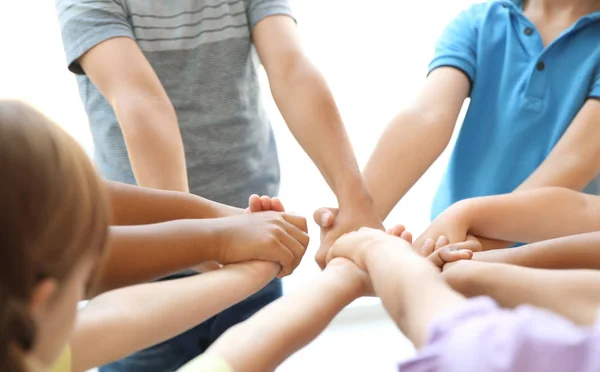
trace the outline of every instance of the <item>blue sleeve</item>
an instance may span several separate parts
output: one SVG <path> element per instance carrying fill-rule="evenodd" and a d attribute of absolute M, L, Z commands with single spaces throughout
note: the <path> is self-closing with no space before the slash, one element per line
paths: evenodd
<path fill-rule="evenodd" d="M 462 70 L 473 83 L 476 72 L 477 48 L 477 26 L 479 18 L 478 14 L 482 4 L 477 4 L 462 12 L 447 26 L 436 44 L 434 57 L 429 66 L 429 73 L 439 67 L 448 66 Z"/>
<path fill-rule="evenodd" d="M 589 95 L 587 95 L 591 98 L 595 98 L 600 99 L 600 67 L 596 75 L 595 79 L 592 84 Z"/>

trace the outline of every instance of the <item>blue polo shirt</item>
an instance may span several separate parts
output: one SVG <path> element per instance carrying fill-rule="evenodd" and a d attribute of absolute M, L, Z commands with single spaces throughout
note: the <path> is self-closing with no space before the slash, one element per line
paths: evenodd
<path fill-rule="evenodd" d="M 496 0 L 474 5 L 460 14 L 446 29 L 437 44 L 434 58 L 429 67 L 430 71 L 442 66 L 451 66 L 464 72 L 471 81 L 470 104 L 448 167 L 433 203 L 432 214 L 433 219 L 453 203 L 466 198 L 511 192 L 533 173 L 549 154 L 586 101 L 591 98 L 600 98 L 600 11 L 583 17 L 545 48 L 540 35 L 533 24 L 522 13 L 522 1 Z M 585 191 L 600 195 L 600 183 L 596 179 Z"/>

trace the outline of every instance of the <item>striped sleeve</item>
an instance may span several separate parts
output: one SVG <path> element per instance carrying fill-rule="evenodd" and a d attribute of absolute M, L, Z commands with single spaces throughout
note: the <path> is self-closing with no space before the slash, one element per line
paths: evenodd
<path fill-rule="evenodd" d="M 290 4 L 290 0 L 247 0 L 247 11 L 250 29 L 252 31 L 258 22 L 269 16 L 276 15 L 286 15 L 295 20 Z"/>
<path fill-rule="evenodd" d="M 66 57 L 69 70 L 76 74 L 85 74 L 78 61 L 80 57 L 99 43 L 114 37 L 127 37 L 134 38 L 131 25 L 128 20 L 124 0 L 56 0 L 55 3 Z"/>
<path fill-rule="evenodd" d="M 477 4 L 462 12 L 447 26 L 436 44 L 434 57 L 429 66 L 429 72 L 441 67 L 454 67 L 464 72 L 473 84 L 476 72 L 477 48 L 477 31 L 476 26 L 480 9 L 484 4 Z"/>

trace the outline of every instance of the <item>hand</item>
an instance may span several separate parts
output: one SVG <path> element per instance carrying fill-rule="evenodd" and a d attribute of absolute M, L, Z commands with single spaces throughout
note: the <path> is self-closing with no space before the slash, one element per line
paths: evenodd
<path fill-rule="evenodd" d="M 472 289 L 477 286 L 477 273 L 482 270 L 486 270 L 490 265 L 494 265 L 496 264 L 487 263 L 471 260 L 461 260 L 457 262 L 446 264 L 443 268 L 442 276 L 446 281 L 454 290 L 466 296 L 469 296 Z"/>
<path fill-rule="evenodd" d="M 437 217 L 421 236 L 415 241 L 413 246 L 422 256 L 426 257 L 433 253 L 434 247 L 429 251 L 424 247 L 427 240 L 435 242 L 441 237 L 445 237 L 450 244 L 466 241 L 469 230 L 468 212 L 467 203 L 462 201 L 453 205 Z"/>
<path fill-rule="evenodd" d="M 357 209 L 351 208 L 338 210 L 334 208 L 321 208 L 314 212 L 314 220 L 321 228 L 321 245 L 315 257 L 317 263 L 322 270 L 326 264 L 329 250 L 336 240 L 345 233 L 355 231 L 363 227 L 373 228 L 383 230 L 383 226 L 372 205 Z"/>
<path fill-rule="evenodd" d="M 259 212 L 268 211 L 285 212 L 285 208 L 279 198 L 275 197 L 264 196 L 260 197 L 256 194 L 252 194 L 249 199 L 249 207 L 244 211 L 247 213 L 255 213 Z"/>
<path fill-rule="evenodd" d="M 334 258 L 339 257 L 343 257 L 348 259 L 355 263 L 359 268 L 366 271 L 366 257 L 368 252 L 377 249 L 388 248 L 396 252 L 400 252 L 403 254 L 418 256 L 411 247 L 410 243 L 393 235 L 388 234 L 382 231 L 368 228 L 361 228 L 359 231 L 346 234 L 337 240 L 331 248 L 331 256 Z"/>
<path fill-rule="evenodd" d="M 368 296 L 374 296 L 374 292 L 369 275 L 355 264 L 351 261 L 345 258 L 338 257 L 331 260 L 327 265 L 324 271 L 327 272 L 335 272 L 336 276 L 345 283 L 344 284 L 356 290 L 357 297 Z"/>
<path fill-rule="evenodd" d="M 291 274 L 301 261 L 309 242 L 306 219 L 292 214 L 273 212 L 262 212 L 224 218 L 215 219 L 217 235 L 217 251 L 218 263 L 227 264 L 252 260 L 259 260 L 275 262 L 280 264 L 282 268 L 279 277 L 283 277 Z"/>
<path fill-rule="evenodd" d="M 462 260 L 470 260 L 473 256 L 473 252 L 481 250 L 481 244 L 476 238 L 469 236 L 465 242 L 450 244 L 448 244 L 448 239 L 442 236 L 434 243 L 431 239 L 426 240 L 424 249 L 428 260 L 441 271 L 447 264 Z"/>

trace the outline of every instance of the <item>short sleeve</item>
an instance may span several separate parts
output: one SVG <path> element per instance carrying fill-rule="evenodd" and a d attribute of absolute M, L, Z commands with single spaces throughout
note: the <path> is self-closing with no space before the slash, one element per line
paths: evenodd
<path fill-rule="evenodd" d="M 591 89 L 589 95 L 590 98 L 593 98 L 600 99 L 600 68 L 599 68 L 596 74 L 595 80 L 592 83 Z"/>
<path fill-rule="evenodd" d="M 477 54 L 477 26 L 480 16 L 482 4 L 476 4 L 467 10 L 463 11 L 446 27 L 436 45 L 434 57 L 429 66 L 429 72 L 441 67 L 447 66 L 457 68 L 465 73 L 472 83 L 475 79 Z"/>
<path fill-rule="evenodd" d="M 134 38 L 131 25 L 128 19 L 125 5 L 122 0 L 56 0 L 56 8 L 69 70 L 77 74 L 85 74 L 77 59 L 98 44 L 113 37 L 125 37 Z"/>
<path fill-rule="evenodd" d="M 209 354 L 202 354 L 185 365 L 176 371 L 179 372 L 233 372 L 233 369 L 222 359 L 217 356 Z"/>
<path fill-rule="evenodd" d="M 247 0 L 247 12 L 250 25 L 250 30 L 252 31 L 258 22 L 269 16 L 276 15 L 286 15 L 295 20 L 290 4 L 290 0 Z"/>
<path fill-rule="evenodd" d="M 582 328 L 559 316 L 548 311 L 528 306 L 522 306 L 514 310 L 507 310 L 496 307 L 490 299 L 481 298 L 470 301 L 463 307 L 441 317 L 433 323 L 428 340 L 421 350 L 418 357 L 401 368 L 402 372 L 442 371 L 447 372 L 476 372 L 483 371 L 512 372 L 546 371 L 565 372 L 577 371 L 582 372 L 591 372 L 600 370 L 600 327 Z"/>

